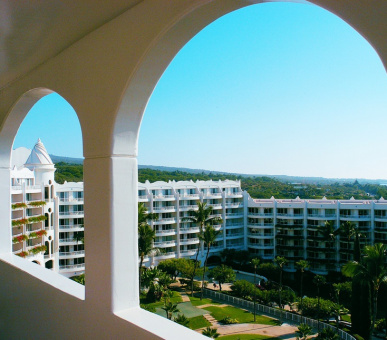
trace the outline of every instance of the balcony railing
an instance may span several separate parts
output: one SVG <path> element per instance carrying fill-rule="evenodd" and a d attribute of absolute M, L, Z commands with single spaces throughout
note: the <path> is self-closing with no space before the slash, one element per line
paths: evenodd
<path fill-rule="evenodd" d="M 59 212 L 60 217 L 61 216 L 72 215 L 84 215 L 84 211 L 65 211 L 63 212 Z"/>
<path fill-rule="evenodd" d="M 75 225 L 59 225 L 59 229 L 68 229 L 79 228 L 83 228 L 83 225 L 82 224 L 79 224 Z"/>
<path fill-rule="evenodd" d="M 80 255 L 84 255 L 85 253 L 85 251 L 83 250 L 79 251 L 67 252 L 59 252 L 59 256 L 65 256 Z"/>
<path fill-rule="evenodd" d="M 66 265 L 60 265 L 59 268 L 60 270 L 67 269 L 72 269 L 85 268 L 85 264 L 84 263 L 82 264 Z"/>
<path fill-rule="evenodd" d="M 157 195 L 153 195 L 153 198 L 158 199 L 170 198 L 174 198 L 176 196 L 172 195 L 167 195 L 159 194 Z"/>
<path fill-rule="evenodd" d="M 156 230 L 156 232 L 155 230 L 156 234 L 167 234 L 176 233 L 176 230 L 174 229 L 168 229 L 166 230 Z"/>

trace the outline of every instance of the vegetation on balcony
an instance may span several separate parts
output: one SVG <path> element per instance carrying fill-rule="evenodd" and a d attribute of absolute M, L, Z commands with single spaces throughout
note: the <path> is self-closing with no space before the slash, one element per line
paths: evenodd
<path fill-rule="evenodd" d="M 45 252 L 47 249 L 47 247 L 43 245 L 39 246 L 38 246 L 31 249 L 29 251 L 30 254 L 34 254 L 35 255 L 41 252 Z"/>
<path fill-rule="evenodd" d="M 35 231 L 30 233 L 29 235 L 29 239 L 32 239 L 45 236 L 47 235 L 47 232 L 44 230 L 40 230 L 35 232 Z"/>
<path fill-rule="evenodd" d="M 14 220 L 12 221 L 12 225 L 13 227 L 18 226 L 24 225 L 30 222 L 28 221 L 30 220 L 23 218 L 22 219 Z"/>
<path fill-rule="evenodd" d="M 26 240 L 28 240 L 28 236 L 23 234 L 24 235 L 20 235 L 13 238 L 12 241 L 14 244 L 22 242 Z"/>
<path fill-rule="evenodd" d="M 40 207 L 46 205 L 46 202 L 44 201 L 32 201 L 34 202 L 30 202 L 27 204 L 31 207 Z"/>
<path fill-rule="evenodd" d="M 38 215 L 40 216 L 33 216 L 28 218 L 28 222 L 31 223 L 37 223 L 43 221 L 47 219 L 47 217 L 43 215 Z"/>
<path fill-rule="evenodd" d="M 21 252 L 14 255 L 16 255 L 20 257 L 24 258 L 29 255 L 29 253 L 24 251 Z"/>
<path fill-rule="evenodd" d="M 11 208 L 14 209 L 27 208 L 27 207 L 26 203 L 20 202 L 19 203 L 15 203 L 11 205 Z"/>

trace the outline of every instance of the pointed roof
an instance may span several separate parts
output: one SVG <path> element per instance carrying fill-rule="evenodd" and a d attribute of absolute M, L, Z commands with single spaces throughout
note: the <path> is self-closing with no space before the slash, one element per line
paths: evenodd
<path fill-rule="evenodd" d="M 43 144 L 39 138 L 33 149 L 31 151 L 30 155 L 27 160 L 25 164 L 26 165 L 53 165 L 53 163 L 48 153 Z"/>

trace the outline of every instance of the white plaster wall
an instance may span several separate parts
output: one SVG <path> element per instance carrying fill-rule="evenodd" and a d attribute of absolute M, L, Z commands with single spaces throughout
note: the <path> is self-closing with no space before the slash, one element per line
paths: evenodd
<path fill-rule="evenodd" d="M 187 41 L 205 26 L 226 13 L 259 1 L 235 0 L 144 0 L 130 10 L 92 32 L 57 55 L 0 90 L 0 270 L 1 274 L 0 287 L 0 334 L 6 339 L 88 338 L 99 339 L 111 338 L 154 339 L 160 338 L 175 339 L 202 337 L 187 329 L 138 308 L 137 255 L 137 141 L 140 124 L 146 104 L 160 76 L 174 56 Z M 78 114 L 83 132 L 85 187 L 85 223 L 87 279 L 85 298 L 77 284 L 33 264 L 11 255 L 10 216 L 10 152 L 17 130 L 28 111 L 37 100 L 54 90 L 68 100 Z M 387 7 L 384 0 L 360 1 L 312 0 L 339 15 L 356 27 L 372 44 L 387 66 Z"/>

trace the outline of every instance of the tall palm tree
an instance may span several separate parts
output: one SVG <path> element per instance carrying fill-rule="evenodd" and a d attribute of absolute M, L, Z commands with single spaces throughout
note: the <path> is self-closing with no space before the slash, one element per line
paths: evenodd
<path fill-rule="evenodd" d="M 147 208 L 143 203 L 139 203 L 138 206 L 138 250 L 140 259 L 139 270 L 139 288 L 141 291 L 141 281 L 142 267 L 145 256 L 149 255 L 153 249 L 153 243 L 156 234 L 152 227 L 148 223 L 148 221 L 153 220 L 157 220 L 159 216 L 155 213 L 148 213 Z"/>
<path fill-rule="evenodd" d="M 297 262 L 296 261 L 296 265 L 297 269 L 299 269 L 301 273 L 300 284 L 300 290 L 301 304 L 300 302 L 301 308 L 301 314 L 303 314 L 302 306 L 303 300 L 303 282 L 305 269 L 306 271 L 309 266 L 309 262 L 305 260 L 301 260 Z"/>
<path fill-rule="evenodd" d="M 204 226 L 208 224 L 211 225 L 220 224 L 224 221 L 222 219 L 216 216 L 212 216 L 213 210 L 213 206 L 207 206 L 206 203 L 201 202 L 197 202 L 198 210 L 188 210 L 191 216 L 185 217 L 181 220 L 184 222 L 188 221 L 197 224 L 199 227 L 199 237 L 203 232 Z M 201 245 L 199 245 L 196 255 L 195 260 L 194 272 L 193 275 L 195 275 L 197 269 L 198 263 L 198 258 L 200 250 Z M 191 296 L 193 296 L 193 280 L 191 286 Z"/>
<path fill-rule="evenodd" d="M 349 277 L 360 280 L 369 284 L 371 288 L 372 309 L 372 324 L 371 329 L 373 329 L 376 320 L 377 306 L 377 298 L 380 287 L 383 283 L 387 283 L 387 267 L 386 263 L 387 257 L 387 247 L 383 244 L 379 243 L 372 246 L 366 246 L 363 251 L 364 255 L 360 262 L 354 261 L 348 262 L 342 269 L 343 274 Z"/>
<path fill-rule="evenodd" d="M 337 232 L 334 226 L 334 222 L 332 221 L 325 221 L 324 226 L 320 226 L 317 228 L 317 232 L 322 235 L 325 240 L 328 244 L 328 249 L 334 252 L 335 254 L 334 244 L 336 237 Z M 330 264 L 329 264 L 330 269 L 334 265 Z"/>
<path fill-rule="evenodd" d="M 206 257 L 204 263 L 203 273 L 202 280 L 201 295 L 200 299 L 202 300 L 203 296 L 204 286 L 204 280 L 206 271 L 206 267 L 210 249 L 211 247 L 215 242 L 217 237 L 221 232 L 220 230 L 216 231 L 214 227 L 211 225 L 206 225 L 204 230 L 203 231 L 199 236 L 200 241 L 204 242 L 204 243 L 207 248 Z"/>
<path fill-rule="evenodd" d="M 256 286 L 256 277 L 257 267 L 258 267 L 260 263 L 260 259 L 256 258 L 253 258 L 251 261 L 252 266 L 253 264 L 254 270 L 254 302 L 253 300 L 254 306 L 254 323 L 256 320 Z"/>
<path fill-rule="evenodd" d="M 279 303 L 281 312 L 280 315 L 280 323 L 282 323 L 282 284 L 283 268 L 288 262 L 288 260 L 284 257 L 277 256 L 274 260 L 275 264 L 280 268 L 280 279 L 279 298 Z"/>
<path fill-rule="evenodd" d="M 318 306 L 318 313 L 317 317 L 318 321 L 318 330 L 320 330 L 320 287 L 326 283 L 326 279 L 325 277 L 320 275 L 316 275 L 313 280 L 313 282 L 317 287 Z"/>

